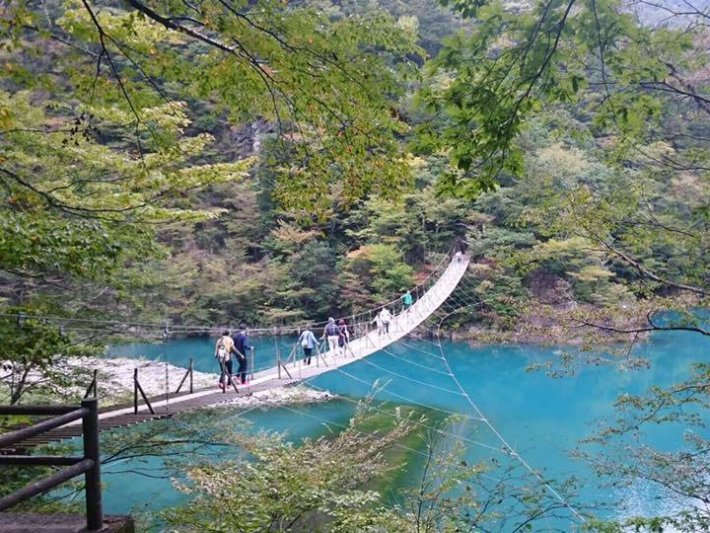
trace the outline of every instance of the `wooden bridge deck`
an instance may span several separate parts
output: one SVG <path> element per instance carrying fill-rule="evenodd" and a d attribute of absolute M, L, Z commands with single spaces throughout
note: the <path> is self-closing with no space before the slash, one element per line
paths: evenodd
<path fill-rule="evenodd" d="M 231 401 L 236 397 L 246 397 L 260 391 L 287 386 L 297 381 L 281 379 L 277 382 L 267 381 L 247 387 L 239 387 L 239 394 L 231 390 L 225 393 L 212 387 L 198 390 L 193 393 L 172 394 L 168 396 L 167 404 L 165 394 L 150 398 L 151 404 L 154 408 L 154 414 L 144 405 L 139 406 L 139 411 L 136 415 L 133 406 L 113 406 L 103 409 L 99 415 L 99 430 L 102 431 L 129 426 L 152 420 L 169 418 L 178 413 L 191 411 Z M 15 451 L 43 445 L 62 440 L 82 436 L 82 430 L 81 421 L 77 423 L 71 423 L 22 441 L 9 449 L 0 450 L 0 453 L 11 453 Z"/>
<path fill-rule="evenodd" d="M 388 335 L 373 331 L 352 340 L 346 354 L 326 352 L 314 357 L 311 365 L 306 365 L 298 358 L 285 363 L 286 370 L 277 366 L 257 373 L 248 385 L 238 386 L 239 393 L 230 390 L 226 393 L 212 388 L 198 390 L 192 393 L 161 395 L 150 399 L 155 413 L 150 413 L 147 406 L 141 405 L 136 415 L 133 405 L 104 408 L 99 412 L 99 430 L 105 430 L 128 426 L 155 419 L 167 418 L 177 413 L 190 411 L 219 404 L 240 396 L 248 396 L 255 392 L 288 386 L 344 366 L 369 356 L 404 337 L 429 318 L 445 301 L 454 290 L 465 273 L 469 263 L 468 256 L 457 256 L 450 263 L 437 281 L 410 309 L 395 316 L 390 324 Z M 19 443 L 14 448 L 28 448 L 81 435 L 81 421 L 76 421 Z"/>

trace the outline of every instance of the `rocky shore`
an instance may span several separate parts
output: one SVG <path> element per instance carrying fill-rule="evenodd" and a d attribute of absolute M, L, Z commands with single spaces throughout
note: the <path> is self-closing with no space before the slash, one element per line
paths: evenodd
<path fill-rule="evenodd" d="M 40 383 L 44 393 L 56 398 L 73 399 L 82 397 L 92 378 L 94 369 L 97 371 L 98 394 L 103 405 L 120 404 L 128 401 L 132 398 L 134 387 L 133 383 L 134 369 L 138 369 L 139 383 L 148 397 L 159 397 L 168 391 L 174 393 L 186 373 L 186 368 L 147 359 L 88 357 L 70 357 L 58 360 L 45 371 L 36 370 L 29 377 L 28 382 Z M 327 401 L 333 398 L 332 394 L 302 386 L 294 386 L 255 392 L 248 396 L 227 396 L 226 401 L 220 401 L 215 405 L 224 406 L 265 407 L 289 404 Z M 193 374 L 193 384 L 195 389 L 213 387 L 217 390 L 218 376 L 213 373 L 200 372 L 195 370 Z M 185 383 L 183 390 L 188 389 Z"/>
<path fill-rule="evenodd" d="M 71 357 L 57 362 L 57 365 L 65 366 L 68 372 L 78 372 L 82 369 L 91 371 L 98 370 L 98 386 L 101 397 L 114 398 L 124 396 L 128 393 L 133 393 L 133 381 L 134 369 L 138 369 L 139 382 L 147 396 L 155 396 L 163 394 L 167 391 L 175 392 L 187 369 L 157 361 L 128 358 L 76 357 Z M 194 388 L 202 388 L 215 385 L 216 379 L 215 375 L 194 371 L 193 376 Z"/>
<path fill-rule="evenodd" d="M 322 402 L 334 399 L 336 396 L 326 391 L 315 390 L 304 386 L 290 386 L 275 389 L 259 391 L 247 396 L 234 397 L 224 402 L 220 402 L 214 407 L 232 407 L 236 406 L 241 407 L 277 407 L 281 405 Z"/>

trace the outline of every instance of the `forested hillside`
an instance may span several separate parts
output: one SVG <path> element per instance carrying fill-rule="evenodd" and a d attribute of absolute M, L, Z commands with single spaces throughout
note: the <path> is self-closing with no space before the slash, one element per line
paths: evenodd
<path fill-rule="evenodd" d="M 3 182 L 2 300 L 5 311 L 79 318 L 104 314 L 130 322 L 158 322 L 209 327 L 226 323 L 279 324 L 353 312 L 396 296 L 427 273 L 428 261 L 461 237 L 468 239 L 475 264 L 470 275 L 480 304 L 468 324 L 508 331 L 525 326 L 526 309 L 549 305 L 551 314 L 578 308 L 620 318 L 666 306 L 695 305 L 707 288 L 708 220 L 708 31 L 702 24 L 690 29 L 644 25 L 617 11 L 613 2 L 581 8 L 561 28 L 551 13 L 531 11 L 527 4 L 455 5 L 452 11 L 429 2 L 313 5 L 302 15 L 275 12 L 256 21 L 225 6 L 196 23 L 187 4 L 177 7 L 174 22 L 146 3 L 124 12 L 117 4 L 96 5 L 67 2 L 42 15 L 19 3 L 4 12 Z M 195 30 L 225 23 L 236 16 L 231 49 Z M 235 70 L 211 61 L 215 53 L 227 54 Z M 566 19 L 571 10 L 553 3 L 548 7 Z M 329 21 L 325 31 L 316 28 L 314 20 Z M 376 53 L 355 56 L 365 46 Z"/>
<path fill-rule="evenodd" d="M 271 324 L 351 313 L 396 296 L 426 273 L 428 253 L 447 251 L 456 236 L 468 238 L 475 261 L 470 280 L 482 305 L 469 318 L 469 324 L 507 330 L 522 329 L 531 317 L 526 310 L 550 306 L 543 314 L 555 321 L 572 310 L 581 321 L 600 314 L 634 319 L 657 307 L 695 305 L 707 286 L 708 223 L 707 140 L 710 136 L 704 97 L 692 98 L 638 78 L 670 61 L 679 62 L 678 85 L 701 88 L 709 82 L 704 30 L 680 39 L 670 31 L 632 49 L 613 49 L 614 83 L 625 87 L 605 95 L 601 73 L 593 66 L 572 63 L 570 76 L 544 88 L 544 109 L 530 109 L 530 119 L 502 155 L 501 168 L 472 167 L 466 145 L 470 110 L 489 112 L 488 96 L 463 93 L 476 83 L 466 61 L 466 51 L 488 27 L 463 22 L 433 5 L 411 5 L 411 13 L 402 19 L 402 6 L 383 4 L 399 21 L 418 28 L 419 42 L 430 56 L 442 49 L 440 57 L 426 66 L 424 83 L 412 79 L 390 110 L 402 122 L 398 137 L 405 149 L 411 189 L 391 200 L 385 193 L 345 202 L 337 186 L 314 207 L 297 187 L 287 199 L 281 198 L 271 161 L 281 156 L 273 127 L 258 122 L 234 135 L 222 134 L 219 152 L 258 155 L 261 160 L 243 183 L 216 186 L 196 197 L 204 208 L 226 208 L 221 218 L 160 234 L 172 255 L 156 268 L 176 281 L 155 287 L 160 304 L 154 315 L 197 325 L 241 322 Z M 631 69 L 632 64 L 651 50 L 663 55 Z M 454 86 L 437 93 L 456 68 L 460 68 Z M 444 40 L 443 27 L 460 26 L 462 33 Z M 637 25 L 639 37 L 649 29 Z M 629 87 L 642 90 L 630 96 Z M 514 18 L 519 6 L 509 11 Z"/>
<path fill-rule="evenodd" d="M 308 5 L 302 14 L 275 11 L 256 20 L 225 5 L 194 20 L 187 4 L 176 7 L 174 18 L 165 18 L 158 6 L 137 3 L 127 11 L 116 5 L 65 2 L 42 14 L 19 2 L 4 13 L 3 142 L 2 300 L 5 312 L 74 317 L 118 316 L 123 320 L 202 326 L 239 323 L 278 324 L 350 313 L 394 297 L 427 273 L 428 261 L 461 237 L 468 239 L 475 264 L 470 275 L 481 304 L 467 322 L 506 331 L 524 326 L 527 309 L 550 305 L 553 313 L 578 308 L 623 318 L 660 307 L 695 305 L 707 288 L 708 170 L 708 28 L 642 25 L 607 2 L 571 11 L 572 3 L 532 12 L 527 4 L 454 5 L 452 11 L 429 2 Z M 200 32 L 228 24 L 233 47 Z"/>
<path fill-rule="evenodd" d="M 365 1 L 283 0 L 16 0 L 0 3 L 0 384 L 4 403 L 44 399 L 29 381 L 68 356 L 100 354 L 110 341 L 212 334 L 227 326 L 286 326 L 350 315 L 394 299 L 426 278 L 455 243 L 466 248 L 471 261 L 444 332 L 473 340 L 584 344 L 598 352 L 620 338 L 629 368 L 633 346 L 650 331 L 671 330 L 707 337 L 710 237 L 710 5 L 697 0 L 372 0 Z M 305 459 L 296 465 L 290 443 L 239 436 L 237 444 L 277 470 L 253 470 L 253 531 L 276 530 L 274 483 L 295 500 L 293 521 L 309 532 L 312 518 L 334 531 L 475 529 L 496 519 L 476 491 L 448 500 L 449 489 L 484 473 L 490 465 L 469 465 L 451 450 L 431 498 L 421 489 L 418 513 L 384 504 L 376 492 L 362 489 L 377 475 L 389 474 L 382 451 L 402 442 L 421 447 L 427 463 L 435 461 L 433 445 L 406 440 L 421 421 L 402 417 L 398 406 L 393 424 L 383 433 L 351 426 L 336 438 L 305 442 L 298 454 L 321 457 L 315 477 Z M 618 398 L 619 418 L 600 431 L 593 443 L 621 448 L 627 464 L 601 452 L 589 461 L 603 474 L 623 467 L 623 475 L 670 487 L 682 504 L 672 515 L 622 524 L 587 523 L 604 531 L 670 526 L 691 531 L 708 531 L 708 441 L 687 428 L 704 427 L 710 370 L 703 352 L 673 387 Z M 537 484 L 534 495 L 516 481 L 511 494 L 521 529 L 563 507 L 585 521 L 560 495 L 551 500 L 545 475 L 522 463 Z M 216 513 L 209 467 L 191 472 L 210 498 L 171 517 L 191 530 Z M 658 423 L 682 429 L 683 451 L 657 450 L 639 438 L 639 426 Z M 478 409 L 454 374 L 438 342 L 446 376 L 471 408 Z M 328 481 L 328 508 L 321 507 L 322 480 Z M 519 458 L 501 437 L 503 454 Z M 353 478 L 352 468 L 369 464 Z"/>

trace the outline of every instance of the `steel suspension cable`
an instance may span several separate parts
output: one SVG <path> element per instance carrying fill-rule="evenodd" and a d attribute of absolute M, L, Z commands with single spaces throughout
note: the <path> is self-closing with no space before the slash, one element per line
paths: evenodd
<path fill-rule="evenodd" d="M 280 405 L 280 407 L 295 413 L 312 418 L 319 421 L 324 424 L 329 424 L 340 427 L 343 429 L 349 429 L 349 426 L 336 422 L 331 421 L 304 411 L 300 411 L 285 405 Z M 392 444 L 402 449 L 428 457 L 428 454 L 399 443 L 394 443 Z M 495 451 L 500 451 L 499 449 L 482 444 L 479 444 Z M 448 463 L 452 466 L 457 463 Z"/>
<path fill-rule="evenodd" d="M 409 403 L 450 415 L 454 415 L 461 416 L 465 418 L 469 418 L 473 420 L 477 420 L 477 418 L 467 414 L 425 404 L 413 399 L 391 391 L 385 387 L 381 387 L 382 392 Z M 356 381 L 368 386 L 369 390 L 377 387 L 377 381 L 373 382 L 368 381 L 351 374 L 339 368 L 335 368 L 336 371 Z"/>
<path fill-rule="evenodd" d="M 46 320 L 68 325 L 73 324 L 80 324 L 116 326 L 119 332 L 128 328 L 164 329 L 168 327 L 176 333 L 205 333 L 212 332 L 226 326 L 213 325 L 197 326 L 171 324 L 169 320 L 158 322 L 125 321 L 100 319 L 64 317 L 50 314 L 31 314 L 18 312 L 16 313 L 0 313 L 0 317 L 21 320 Z M 415 290 L 424 286 L 432 280 L 434 275 L 440 271 L 453 248 L 445 252 L 439 261 L 426 277 L 411 289 Z M 353 319 L 354 322 L 359 323 L 356 319 L 380 310 L 385 307 L 391 306 L 399 302 L 402 297 L 398 297 L 374 308 L 352 315 L 339 317 L 343 319 Z M 314 327 L 326 326 L 328 320 L 318 322 L 304 321 L 280 327 L 279 331 L 300 331 L 307 325 Z M 252 332 L 265 333 L 273 332 L 274 326 L 268 327 L 251 327 L 247 329 Z M 67 329 L 75 330 L 73 326 Z"/>
<path fill-rule="evenodd" d="M 408 376 L 403 375 L 380 366 L 370 361 L 366 358 L 363 358 L 362 361 L 380 370 L 399 378 L 407 380 L 420 385 L 425 386 L 444 392 L 451 394 L 462 396 L 461 392 L 448 389 L 444 388 L 424 382 Z"/>
<path fill-rule="evenodd" d="M 391 357 L 402 361 L 408 364 L 416 367 L 421 368 L 429 372 L 450 376 L 448 372 L 432 368 L 426 365 L 412 361 L 406 358 L 396 354 L 392 352 L 386 348 L 382 348 L 380 351 Z M 397 341 L 397 343 L 409 347 L 406 343 L 401 340 Z"/>
<path fill-rule="evenodd" d="M 449 437 L 455 438 L 467 443 L 488 449 L 495 452 L 505 454 L 505 452 L 499 448 L 464 436 L 442 430 L 439 428 L 419 422 L 417 423 L 424 428 Z M 447 413 L 447 416 L 451 416 L 462 419 L 466 419 L 474 421 L 481 421 L 478 419 L 465 414 L 451 412 L 451 414 Z M 369 408 L 374 410 L 379 413 L 394 417 L 397 417 L 396 413 L 392 413 L 386 410 L 370 406 Z M 328 390 L 313 384 L 309 379 L 304 381 L 308 386 L 313 388 L 322 392 L 329 392 Z M 360 401 L 349 398 L 345 396 L 339 395 L 338 398 L 351 403 L 358 405 Z M 438 410 L 435 407 L 427 406 L 428 409 Z"/>
<path fill-rule="evenodd" d="M 568 509 L 583 523 L 587 522 L 585 518 L 553 487 L 546 481 L 542 475 L 531 467 L 527 462 L 508 442 L 483 413 L 469 395 L 460 382 L 451 368 L 449 363 L 442 348 L 439 333 L 442 324 L 445 319 L 453 313 L 442 318 L 440 322 L 437 331 L 437 335 L 440 349 L 446 365 L 450 372 L 455 383 L 475 412 L 481 417 L 481 421 L 485 424 L 508 450 L 510 450 L 510 455 L 517 459 L 521 464 L 527 470 L 540 481 L 547 490 L 563 505 Z"/>

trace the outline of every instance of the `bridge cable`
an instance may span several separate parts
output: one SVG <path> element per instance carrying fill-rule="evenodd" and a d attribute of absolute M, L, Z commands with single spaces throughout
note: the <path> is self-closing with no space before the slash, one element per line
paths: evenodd
<path fill-rule="evenodd" d="M 488 449 L 495 452 L 505 454 L 501 448 L 487 444 L 483 442 L 460 435 L 420 422 L 417 424 L 425 429 L 450 437 L 460 440 L 467 443 Z M 464 420 L 480 421 L 482 420 L 465 414 L 443 411 L 448 416 L 452 416 Z M 397 415 L 386 410 L 371 406 L 368 408 L 377 412 L 388 416 L 397 417 Z M 309 378 L 303 381 L 313 388 L 322 392 L 331 392 L 326 389 L 313 384 L 309 380 L 314 378 Z M 357 405 L 361 405 L 361 401 L 355 400 L 346 396 L 338 395 L 337 398 Z M 435 407 L 427 406 L 428 409 L 437 410 Z M 384 390 L 384 384 L 379 390 Z"/>
<path fill-rule="evenodd" d="M 450 372 L 455 383 L 474 410 L 478 413 L 482 420 L 508 450 L 510 450 L 510 454 L 518 460 L 530 473 L 534 475 L 557 500 L 571 511 L 582 523 L 588 522 L 565 498 L 546 481 L 542 475 L 531 467 L 527 462 L 507 441 L 482 412 L 463 387 L 451 368 L 451 367 L 441 346 L 440 333 L 441 326 L 446 318 L 447 318 L 456 312 L 452 312 L 443 318 L 439 323 L 437 330 L 438 345 L 445 363 Z"/>
<path fill-rule="evenodd" d="M 444 392 L 460 396 L 465 396 L 460 391 L 456 391 L 431 384 L 418 380 L 418 379 L 403 375 L 385 368 L 370 361 L 365 357 L 359 360 L 382 371 L 405 380 L 410 381 L 414 383 Z"/>
<path fill-rule="evenodd" d="M 462 416 L 473 420 L 477 420 L 477 418 L 473 416 L 443 408 L 429 405 L 391 391 L 384 386 L 381 390 L 385 393 L 404 401 L 425 408 L 441 412 L 449 415 Z M 343 370 L 339 367 L 334 369 L 336 371 L 356 381 L 368 386 L 371 389 L 377 387 L 377 380 L 373 382 L 368 381 L 351 374 Z"/>
<path fill-rule="evenodd" d="M 442 371 L 417 362 L 410 360 L 405 357 L 398 355 L 391 351 L 386 348 L 382 348 L 380 351 L 386 354 L 391 357 L 402 361 L 410 365 L 426 370 L 427 372 L 431 372 L 447 376 L 452 376 L 449 372 Z M 400 343 L 409 349 L 413 349 L 412 346 L 405 343 L 400 339 L 397 343 L 400 344 Z M 427 352 L 420 351 L 420 353 L 425 353 Z M 441 359 L 441 358 L 437 356 L 437 359 Z"/>
<path fill-rule="evenodd" d="M 319 421 L 328 426 L 328 424 L 340 427 L 344 429 L 349 429 L 349 426 L 320 417 L 304 411 L 295 409 L 286 405 L 279 405 L 279 407 L 285 409 L 294 413 L 309 417 Z M 394 443 L 392 444 L 400 448 L 423 456 L 428 457 L 428 454 L 421 451 L 399 443 Z M 476 443 L 478 444 L 499 452 L 498 448 L 493 447 L 480 443 Z M 445 435 L 451 435 L 458 438 L 459 436 L 451 433 L 440 432 Z M 492 476 L 489 476 L 498 481 L 502 481 Z M 387 413 L 392 416 L 396 417 L 396 414 Z M 457 463 L 447 463 L 452 466 Z M 437 430 L 429 426 L 425 426 L 432 429 Z"/>
<path fill-rule="evenodd" d="M 145 322 L 63 317 L 49 314 L 31 314 L 20 312 L 14 313 L 0 313 L 0 317 L 21 320 L 43 320 L 52 321 L 67 325 L 72 324 L 82 324 L 112 326 L 117 326 L 116 333 L 131 327 L 153 329 L 163 329 L 169 321 L 165 320 L 161 322 Z M 220 325 L 196 326 L 169 324 L 170 329 L 182 333 L 188 333 L 211 332 L 227 326 Z M 352 319 L 369 316 L 383 308 L 395 305 L 400 301 L 401 297 L 392 300 L 378 306 L 356 314 L 342 317 L 344 319 Z M 416 290 L 423 287 L 432 280 L 434 275 L 439 272 L 449 255 L 448 251 L 443 255 L 439 262 L 428 274 L 426 278 L 412 288 Z M 280 330 L 302 330 L 307 324 L 315 328 L 326 325 L 329 321 L 325 320 L 320 322 L 305 321 L 281 327 Z M 273 332 L 274 326 L 246 328 L 251 332 L 268 333 Z M 68 329 L 75 331 L 79 330 L 86 331 L 104 331 L 100 329 L 84 328 L 76 328 L 72 325 Z"/>

